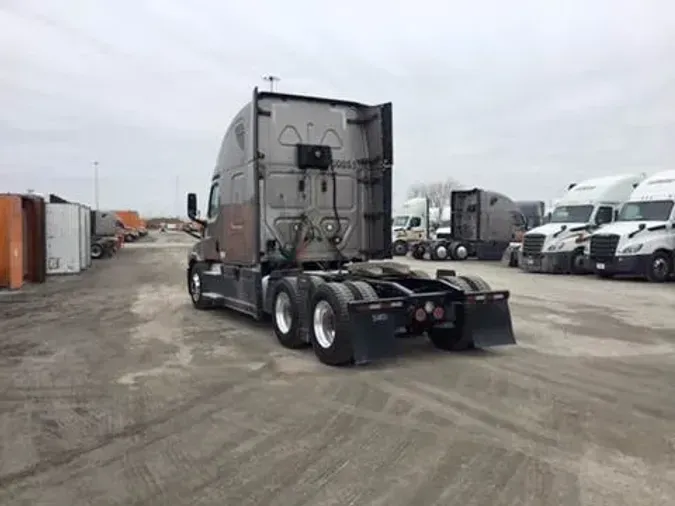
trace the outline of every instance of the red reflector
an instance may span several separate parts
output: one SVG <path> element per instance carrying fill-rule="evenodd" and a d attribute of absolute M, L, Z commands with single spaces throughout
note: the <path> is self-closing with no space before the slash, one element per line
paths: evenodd
<path fill-rule="evenodd" d="M 438 320 L 442 319 L 444 316 L 444 309 L 441 307 L 436 307 L 433 311 L 433 317 Z"/>
<path fill-rule="evenodd" d="M 419 322 L 423 322 L 426 318 L 426 313 L 424 309 L 422 308 L 418 309 L 417 309 L 415 313 L 415 319 Z"/>

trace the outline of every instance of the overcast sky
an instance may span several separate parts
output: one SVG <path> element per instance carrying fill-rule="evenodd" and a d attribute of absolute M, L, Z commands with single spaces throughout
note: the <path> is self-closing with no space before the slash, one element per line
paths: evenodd
<path fill-rule="evenodd" d="M 265 86 L 260 76 L 270 73 L 281 76 L 280 91 L 333 96 L 371 103 L 394 102 L 395 199 L 401 202 L 410 183 L 452 177 L 465 184 L 487 187 L 523 199 L 553 199 L 568 183 L 589 176 L 672 169 L 675 158 L 675 2 L 667 0 L 427 1 L 342 0 L 336 3 L 302 0 L 234 2 L 219 0 L 0 0 L 0 192 L 31 189 L 93 204 L 94 194 L 92 160 L 100 161 L 101 208 L 135 208 L 146 214 L 183 212 L 186 191 L 199 191 L 203 203 L 222 134 L 233 116 L 250 98 L 253 86 Z"/>

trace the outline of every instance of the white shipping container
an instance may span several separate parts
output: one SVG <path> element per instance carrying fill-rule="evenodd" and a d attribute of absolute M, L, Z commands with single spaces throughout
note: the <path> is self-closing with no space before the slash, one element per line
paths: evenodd
<path fill-rule="evenodd" d="M 68 203 L 46 203 L 46 271 L 48 275 L 55 274 L 71 274 L 80 272 L 84 269 L 81 253 L 82 249 L 81 220 L 80 205 Z"/>

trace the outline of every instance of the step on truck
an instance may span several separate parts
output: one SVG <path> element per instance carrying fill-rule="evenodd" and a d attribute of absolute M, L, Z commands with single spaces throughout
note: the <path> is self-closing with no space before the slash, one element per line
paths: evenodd
<path fill-rule="evenodd" d="M 223 138 L 212 179 L 205 219 L 199 219 L 196 193 L 187 194 L 187 215 L 202 226 L 202 235 L 188 255 L 187 284 L 192 303 L 198 309 L 225 307 L 262 319 L 270 319 L 278 341 L 289 349 L 311 346 L 320 361 L 330 365 L 365 363 L 393 353 L 398 336 L 426 334 L 437 348 L 454 351 L 468 348 L 515 344 L 508 302 L 509 291 L 494 291 L 483 279 L 457 275 L 452 271 L 437 271 L 435 278 L 392 261 L 391 212 L 393 155 L 391 103 L 372 106 L 339 100 L 255 91 L 252 99 L 234 118 Z"/>
<path fill-rule="evenodd" d="M 623 174 L 589 179 L 576 184 L 570 184 L 567 191 L 556 203 L 546 224 L 528 231 L 524 236 L 519 253 L 518 266 L 528 272 L 571 274 L 590 274 L 589 240 L 592 233 L 614 221 L 621 205 L 627 200 L 634 189 L 647 176 L 643 174 Z"/>
<path fill-rule="evenodd" d="M 663 171 L 650 176 L 635 188 L 628 200 L 620 209 L 617 220 L 592 234 L 590 238 L 590 254 L 591 268 L 596 275 L 606 278 L 621 275 L 643 277 L 653 282 L 663 282 L 672 278 L 675 273 L 674 267 L 675 251 L 675 171 Z"/>

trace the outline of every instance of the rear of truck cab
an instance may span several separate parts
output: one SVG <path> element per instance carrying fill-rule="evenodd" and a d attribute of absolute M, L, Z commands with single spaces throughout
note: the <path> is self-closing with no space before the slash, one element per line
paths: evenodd
<path fill-rule="evenodd" d="M 255 91 L 252 101 L 233 119 L 222 142 L 213 176 L 204 235 L 188 255 L 187 278 L 188 291 L 196 308 L 228 307 L 258 319 L 270 317 L 275 335 L 282 346 L 293 349 L 311 345 L 320 361 L 332 365 L 368 362 L 392 351 L 391 341 L 401 325 L 426 332 L 437 347 L 444 349 L 465 349 L 471 346 L 492 346 L 515 343 L 508 306 L 508 292 L 491 290 L 485 281 L 467 276 L 448 276 L 436 280 L 391 261 L 392 231 L 391 208 L 393 155 L 391 104 L 368 105 L 329 99 Z M 198 221 L 196 194 L 188 194 L 188 216 Z"/>

